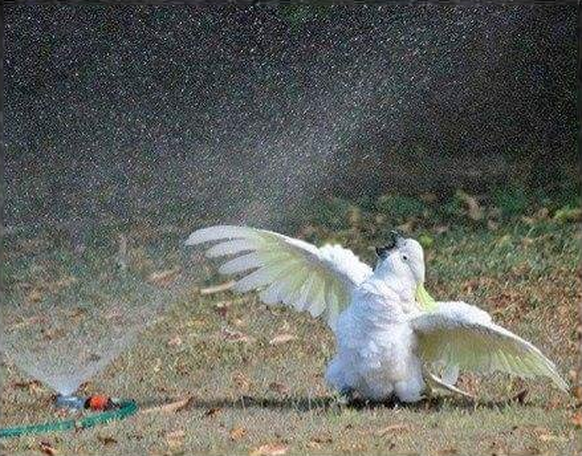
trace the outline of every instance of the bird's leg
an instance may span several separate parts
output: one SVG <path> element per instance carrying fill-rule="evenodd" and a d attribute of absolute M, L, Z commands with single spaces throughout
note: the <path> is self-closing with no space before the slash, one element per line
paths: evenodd
<path fill-rule="evenodd" d="M 345 387 L 338 391 L 337 396 L 337 402 L 342 405 L 348 405 L 354 401 L 354 389 L 350 387 Z"/>
<path fill-rule="evenodd" d="M 334 391 L 331 403 L 332 407 L 340 409 L 343 407 L 348 406 L 353 403 L 354 399 L 354 390 L 349 387 Z"/>

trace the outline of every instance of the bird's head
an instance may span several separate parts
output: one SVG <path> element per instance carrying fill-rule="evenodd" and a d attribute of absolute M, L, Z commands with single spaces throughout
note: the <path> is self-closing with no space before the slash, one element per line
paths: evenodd
<path fill-rule="evenodd" d="M 435 304 L 433 299 L 424 288 L 425 276 L 425 271 L 424 254 L 422 246 L 415 239 L 405 238 L 396 231 L 391 231 L 389 241 L 385 246 L 375 248 L 378 259 L 374 274 L 378 279 L 396 283 L 400 286 L 409 287 L 414 294 L 416 300 L 420 303 L 422 307 L 428 309 L 433 308 Z"/>

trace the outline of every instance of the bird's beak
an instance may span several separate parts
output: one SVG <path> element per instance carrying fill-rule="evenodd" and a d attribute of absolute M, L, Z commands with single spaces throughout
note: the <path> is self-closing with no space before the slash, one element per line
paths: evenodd
<path fill-rule="evenodd" d="M 422 309 L 426 311 L 430 311 L 435 310 L 437 306 L 436 302 L 433 297 L 429 294 L 425 288 L 423 283 L 420 283 L 417 287 L 415 295 L 415 300 L 421 305 Z"/>
<path fill-rule="evenodd" d="M 396 230 L 392 230 L 389 234 L 389 243 L 391 246 L 391 248 L 395 248 L 403 237 L 401 233 L 400 232 Z"/>
<path fill-rule="evenodd" d="M 393 249 L 397 247 L 398 243 L 403 237 L 398 231 L 394 230 L 390 231 L 387 244 L 383 246 L 374 248 L 378 257 L 382 258 L 386 256 L 386 253 Z"/>

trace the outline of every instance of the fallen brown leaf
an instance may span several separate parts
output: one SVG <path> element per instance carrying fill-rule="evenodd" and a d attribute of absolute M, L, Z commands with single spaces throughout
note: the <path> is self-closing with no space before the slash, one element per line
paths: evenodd
<path fill-rule="evenodd" d="M 235 427 L 230 430 L 229 435 L 231 440 L 236 441 L 241 439 L 245 436 L 247 432 L 245 428 L 238 426 L 239 427 Z"/>
<path fill-rule="evenodd" d="M 296 336 L 292 334 L 288 333 L 283 333 L 272 338 L 269 342 L 270 345 L 277 345 L 285 343 L 296 339 Z"/>
<path fill-rule="evenodd" d="M 114 438 L 110 436 L 102 436 L 98 435 L 97 438 L 99 441 L 105 445 L 113 444 L 117 443 L 117 440 Z"/>
<path fill-rule="evenodd" d="M 153 407 L 143 410 L 142 414 L 143 413 L 150 413 L 154 412 L 159 413 L 174 413 L 179 412 L 189 407 L 193 403 L 194 399 L 191 395 L 183 399 L 173 402 L 159 406 Z"/>
<path fill-rule="evenodd" d="M 333 439 L 329 436 L 327 435 L 319 436 L 315 435 L 317 436 L 313 436 L 307 444 L 307 447 L 313 449 L 321 449 L 324 445 L 325 444 L 329 444 L 333 442 Z"/>
<path fill-rule="evenodd" d="M 498 229 L 499 228 L 499 224 L 496 222 L 490 219 L 487 222 L 487 226 L 489 230 L 494 231 Z"/>
<path fill-rule="evenodd" d="M 248 390 L 251 384 L 250 380 L 242 373 L 240 372 L 235 372 L 233 375 L 232 379 L 236 386 L 241 389 L 246 390 Z"/>
<path fill-rule="evenodd" d="M 39 444 L 39 448 L 41 452 L 50 456 L 54 456 L 54 455 L 58 454 L 58 450 L 50 443 L 46 441 L 41 441 Z"/>
<path fill-rule="evenodd" d="M 250 452 L 250 456 L 274 456 L 281 455 L 285 454 L 288 450 L 288 446 L 278 443 L 274 443 L 272 444 L 265 444 L 255 449 Z"/>
<path fill-rule="evenodd" d="M 409 220 L 409 221 L 397 226 L 398 230 L 404 233 L 408 234 L 412 232 L 414 227 L 415 223 L 413 220 Z"/>
<path fill-rule="evenodd" d="M 558 436 L 550 433 L 546 433 L 538 436 L 538 439 L 543 442 L 562 441 L 567 441 L 568 439 L 569 438 L 562 436 Z"/>
<path fill-rule="evenodd" d="M 435 228 L 435 233 L 438 234 L 442 234 L 449 231 L 449 226 L 447 225 L 440 225 Z"/>
<path fill-rule="evenodd" d="M 472 196 L 463 191 L 458 191 L 457 194 L 458 196 L 465 205 L 467 209 L 468 216 L 473 220 L 477 221 L 483 219 L 483 212 L 480 206 L 475 197 Z"/>
<path fill-rule="evenodd" d="M 184 440 L 185 434 L 184 430 L 178 429 L 167 434 L 166 437 L 166 441 L 170 447 L 177 447 L 182 445 Z"/>
<path fill-rule="evenodd" d="M 219 407 L 213 407 L 209 409 L 208 409 L 205 414 L 206 417 L 213 417 L 215 416 L 223 410 Z"/>
<path fill-rule="evenodd" d="M 321 443 L 315 440 L 311 440 L 306 444 L 307 448 L 312 449 L 318 450 L 322 448 L 322 447 Z"/>
<path fill-rule="evenodd" d="M 229 290 L 235 283 L 235 281 L 230 281 L 223 284 L 218 285 L 201 289 L 200 290 L 200 294 L 203 295 L 207 295 L 221 292 Z"/>
<path fill-rule="evenodd" d="M 571 421 L 575 428 L 579 429 L 582 428 L 582 412 L 579 411 L 575 413 L 572 418 Z"/>
<path fill-rule="evenodd" d="M 39 302 L 42 300 L 43 296 L 42 292 L 38 289 L 35 288 L 29 293 L 27 297 L 30 302 L 35 303 Z"/>
<path fill-rule="evenodd" d="M 282 395 L 287 395 L 290 391 L 289 387 L 283 383 L 275 382 L 273 382 L 269 384 L 269 389 L 278 393 Z"/>
<path fill-rule="evenodd" d="M 232 301 L 221 301 L 215 305 L 215 309 L 218 314 L 223 318 L 227 317 L 228 310 L 231 306 L 232 305 Z"/>
<path fill-rule="evenodd" d="M 77 278 L 76 278 L 72 276 L 68 276 L 61 279 L 55 282 L 54 283 L 54 287 L 59 288 L 66 287 L 71 285 L 77 282 Z"/>
<path fill-rule="evenodd" d="M 162 271 L 157 271 L 153 273 L 148 277 L 148 281 L 153 284 L 157 286 L 166 287 L 174 283 L 178 277 L 181 271 L 182 270 L 178 267 Z"/>
<path fill-rule="evenodd" d="M 241 332 L 225 328 L 221 331 L 221 335 L 223 339 L 231 342 L 236 342 L 251 343 L 256 340 L 252 337 L 247 335 Z"/>
<path fill-rule="evenodd" d="M 388 434 L 400 433 L 407 432 L 411 430 L 410 426 L 406 424 L 393 424 L 381 429 L 376 432 L 376 435 L 381 436 Z"/>
<path fill-rule="evenodd" d="M 438 451 L 437 454 L 442 455 L 453 455 L 458 454 L 458 450 L 456 448 L 452 448 L 452 447 L 450 448 L 445 448 L 441 450 Z"/>
<path fill-rule="evenodd" d="M 26 389 L 30 392 L 33 393 L 37 393 L 42 391 L 42 385 L 40 381 L 34 380 L 32 380 L 28 381 L 23 381 L 11 383 L 14 388 Z"/>
<path fill-rule="evenodd" d="M 438 200 L 438 196 L 434 193 L 424 193 L 420 195 L 420 199 L 425 202 L 430 204 L 435 202 Z"/>
<path fill-rule="evenodd" d="M 177 335 L 173 337 L 168 341 L 168 346 L 172 347 L 176 347 L 181 345 L 182 344 L 182 340 L 180 336 Z"/>
<path fill-rule="evenodd" d="M 248 325 L 246 320 L 244 320 L 239 318 L 235 318 L 232 322 L 234 326 L 240 327 L 244 327 Z"/>

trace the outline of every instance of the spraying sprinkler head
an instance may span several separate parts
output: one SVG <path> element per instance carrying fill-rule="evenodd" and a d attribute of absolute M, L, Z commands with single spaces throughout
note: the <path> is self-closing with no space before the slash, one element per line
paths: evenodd
<path fill-rule="evenodd" d="M 55 398 L 55 404 L 57 408 L 77 410 L 84 408 L 85 399 L 76 396 L 70 395 L 65 395 L 57 394 Z"/>
<path fill-rule="evenodd" d="M 64 395 L 58 394 L 55 399 L 55 403 L 58 408 L 62 408 L 74 410 L 87 409 L 95 411 L 104 411 L 119 408 L 120 404 L 119 400 L 110 397 L 105 395 L 92 395 L 86 398 L 70 395 Z"/>

